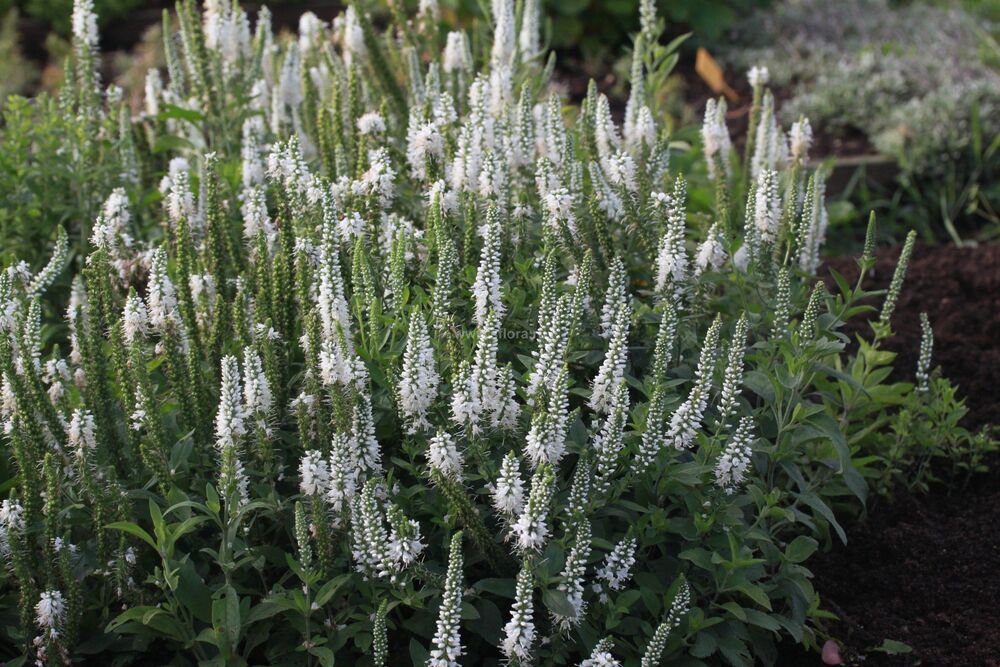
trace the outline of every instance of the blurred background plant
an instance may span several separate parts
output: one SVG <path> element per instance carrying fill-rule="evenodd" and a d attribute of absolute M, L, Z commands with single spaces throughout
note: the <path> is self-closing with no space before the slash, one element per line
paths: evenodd
<path fill-rule="evenodd" d="M 638 0 L 559 0 L 548 3 L 548 13 L 552 23 L 553 47 L 560 50 L 578 49 L 589 57 L 606 57 L 609 52 L 617 56 L 621 46 L 628 43 L 630 34 L 638 29 Z M 671 25 L 686 31 L 693 31 L 702 42 L 714 43 L 738 20 L 752 10 L 768 6 L 772 0 L 707 0 L 695 3 L 668 1 L 658 3 L 660 15 Z M 0 15 L 17 8 L 23 15 L 40 21 L 62 36 L 69 35 L 72 0 L 1 0 Z M 103 29 L 139 10 L 170 8 L 173 3 L 160 0 L 95 0 L 94 5 Z M 308 10 L 321 14 L 335 15 L 347 3 L 330 0 L 270 0 L 263 3 L 247 3 L 247 9 L 255 9 L 255 5 L 266 4 L 272 8 L 284 6 L 294 7 L 297 12 Z M 482 15 L 481 0 L 441 0 L 442 8 L 459 17 Z M 403 4 L 411 11 L 419 7 L 417 0 L 406 0 Z"/>
<path fill-rule="evenodd" d="M 0 12 L 5 13 L 11 9 L 16 9 L 25 16 L 35 19 L 43 23 L 50 29 L 63 36 L 67 36 L 70 31 L 70 20 L 73 4 L 72 0 L 1 0 L 0 5 Z M 94 4 L 102 25 L 106 24 L 127 15 L 131 11 L 141 8 L 144 4 L 143 0 L 96 0 Z"/>
<path fill-rule="evenodd" d="M 638 30 L 638 0 L 559 0 L 546 3 L 551 26 L 552 47 L 561 52 L 576 51 L 585 59 L 606 59 L 620 56 L 622 45 L 629 43 L 629 35 Z M 697 2 L 681 2 L 673 0 L 662 0 L 656 4 L 660 17 L 664 19 L 670 34 L 694 33 L 690 47 L 717 43 L 734 24 L 753 10 L 769 7 L 771 0 L 704 0 Z M 482 15 L 480 0 L 443 0 L 442 5 L 451 9 L 459 15 Z"/>
<path fill-rule="evenodd" d="M 1000 234 L 1000 184 L 996 183 L 1000 137 L 1000 53 L 993 19 L 1000 17 L 1000 2 L 936 3 L 918 2 L 892 3 L 885 0 L 846 0 L 831 3 L 818 0 L 784 0 L 737 23 L 719 56 L 730 68 L 739 72 L 759 63 L 769 67 L 772 86 L 779 91 L 781 118 L 788 124 L 803 115 L 830 134 L 833 149 L 853 141 L 857 152 L 881 153 L 899 164 L 895 181 L 871 184 L 860 178 L 847 193 L 861 208 L 879 210 L 892 227 L 915 227 L 926 240 L 960 240 L 962 236 L 990 238 Z"/>
<path fill-rule="evenodd" d="M 39 77 L 39 71 L 38 66 L 24 58 L 17 29 L 18 15 L 17 10 L 11 10 L 2 14 L 0 18 L 0 99 L 6 99 L 8 95 L 20 92 L 33 85 Z"/>

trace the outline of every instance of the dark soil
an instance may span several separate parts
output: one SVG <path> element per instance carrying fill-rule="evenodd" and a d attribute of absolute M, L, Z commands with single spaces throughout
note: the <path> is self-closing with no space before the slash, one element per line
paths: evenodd
<path fill-rule="evenodd" d="M 1000 490 L 995 480 L 980 479 L 972 488 L 948 496 L 943 490 L 929 495 L 904 497 L 878 508 L 867 522 L 848 530 L 849 545 L 818 557 L 811 565 L 823 607 L 837 614 L 841 620 L 828 626 L 831 633 L 845 648 L 843 652 L 847 664 L 951 667 L 1000 666 L 1000 585 L 996 582 L 1000 560 Z M 891 656 L 871 650 L 888 638 L 911 646 L 913 653 Z M 818 657 L 811 664 L 820 664 Z"/>
<path fill-rule="evenodd" d="M 810 565 L 823 606 L 841 618 L 825 627 L 843 647 L 844 664 L 881 666 L 1000 667 L 1000 481 L 990 472 L 973 479 L 963 490 L 936 489 L 929 494 L 899 497 L 876 508 L 868 519 L 848 528 L 849 544 L 818 556 Z M 893 323 L 896 333 L 887 343 L 897 353 L 897 379 L 911 379 L 920 341 L 919 312 L 927 311 L 935 334 L 935 363 L 960 387 L 970 409 L 965 421 L 969 428 L 1000 423 L 1000 408 L 995 387 L 1000 374 L 1000 245 L 975 248 L 933 247 L 917 244 Z M 880 252 L 878 264 L 868 283 L 869 288 L 888 286 L 899 251 L 899 246 Z M 821 665 L 820 657 L 787 646 L 779 665 Z M 873 650 L 888 638 L 912 646 L 913 653 L 891 656 Z M 828 263 L 854 282 L 858 271 L 852 258 L 839 258 Z"/>

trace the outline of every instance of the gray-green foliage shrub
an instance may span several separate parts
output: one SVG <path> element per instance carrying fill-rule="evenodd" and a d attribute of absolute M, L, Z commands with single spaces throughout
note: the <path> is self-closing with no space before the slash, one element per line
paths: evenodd
<path fill-rule="evenodd" d="M 674 148 L 648 105 L 669 55 L 647 2 L 622 127 L 595 88 L 567 120 L 538 47 L 538 5 L 494 2 L 495 38 L 472 49 L 462 32 L 440 32 L 431 4 L 416 18 L 396 14 L 383 35 L 353 6 L 331 28 L 306 15 L 296 40 L 275 37 L 263 13 L 252 36 L 246 14 L 237 4 L 212 4 L 204 16 L 186 1 L 164 31 L 169 79 L 151 71 L 143 113 L 127 118 L 116 95 L 99 87 L 92 5 L 77 0 L 73 71 L 60 110 L 80 128 L 51 160 L 115 145 L 104 137 L 140 136 L 117 160 L 96 206 L 86 197 L 72 213 L 90 229 L 64 311 L 52 312 L 64 288 L 70 244 L 63 233 L 46 265 L 11 264 L 0 275 L 0 354 L 5 500 L 0 510 L 2 648 L 13 663 L 320 664 L 656 664 L 775 663 L 779 638 L 816 645 L 815 619 L 826 616 L 806 564 L 822 543 L 847 539 L 840 519 L 860 510 L 879 464 L 865 437 L 870 416 L 890 412 L 913 385 L 885 386 L 886 367 L 847 350 L 844 321 L 869 313 L 863 282 L 828 293 L 814 277 L 826 227 L 822 175 L 807 171 L 808 133 L 801 123 L 789 142 L 765 103 L 758 109 L 754 176 L 732 156 L 723 103 L 707 115 L 703 138 L 713 177 L 700 218 L 688 215 L 687 180 L 668 168 Z M 865 349 L 877 354 L 904 279 L 911 237 Z M 133 212 L 156 202 L 163 206 L 153 230 L 133 228 Z M 861 280 L 873 264 L 873 240 L 861 261 Z"/>
<path fill-rule="evenodd" d="M 769 68 L 773 85 L 791 93 L 780 112 L 789 123 L 803 114 L 830 133 L 860 131 L 879 151 L 904 159 L 910 169 L 922 174 L 942 174 L 949 162 L 967 160 L 972 147 L 973 109 L 978 109 L 982 133 L 988 141 L 1000 131 L 1000 74 L 994 69 L 996 46 L 983 22 L 958 8 L 946 9 L 919 2 L 894 4 L 884 0 L 847 0 L 840 2 L 807 1 L 778 3 L 767 12 L 759 12 L 734 29 L 734 46 L 725 52 L 725 60 L 741 70 L 761 63 Z"/>

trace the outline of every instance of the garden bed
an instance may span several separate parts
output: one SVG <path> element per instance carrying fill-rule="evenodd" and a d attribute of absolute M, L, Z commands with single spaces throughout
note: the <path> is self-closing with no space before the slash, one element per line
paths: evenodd
<path fill-rule="evenodd" d="M 1000 635 L 997 626 L 1000 591 L 991 583 L 1000 565 L 1000 487 L 992 473 L 974 478 L 963 490 L 935 488 L 930 494 L 902 496 L 880 506 L 867 519 L 848 529 L 849 544 L 817 558 L 814 564 L 815 584 L 825 607 L 841 618 L 827 626 L 831 634 L 844 644 L 845 664 L 963 666 L 1000 664 Z M 926 311 L 935 331 L 935 363 L 959 386 L 970 410 L 963 423 L 970 429 L 1000 423 L 1000 409 L 995 398 L 995 381 L 1000 372 L 1000 247 L 957 248 L 917 245 L 894 321 L 895 334 L 886 346 L 899 354 L 895 372 L 899 380 L 911 380 L 920 342 L 919 314 Z M 869 287 L 887 287 L 899 251 L 898 247 L 882 250 Z M 912 646 L 913 653 L 891 656 L 872 650 L 888 638 Z M 840 257 L 827 263 L 853 281 L 858 272 L 852 257 Z M 798 653 L 791 660 L 808 660 Z"/>

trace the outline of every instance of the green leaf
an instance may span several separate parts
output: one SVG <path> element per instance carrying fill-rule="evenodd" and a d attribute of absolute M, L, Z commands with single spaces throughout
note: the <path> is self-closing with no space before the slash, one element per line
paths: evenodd
<path fill-rule="evenodd" d="M 727 611 L 736 618 L 741 621 L 746 621 L 747 619 L 746 611 L 736 601 L 729 601 L 721 605 L 721 608 Z"/>
<path fill-rule="evenodd" d="M 626 610 L 630 609 L 640 598 L 642 594 L 639 590 L 633 589 L 629 589 L 621 594 L 614 600 L 615 605 Z"/>
<path fill-rule="evenodd" d="M 128 610 L 111 621 L 107 627 L 107 631 L 136 634 L 138 628 L 149 628 L 163 636 L 179 641 L 183 641 L 184 634 L 183 629 L 179 622 L 173 617 L 160 608 L 144 606 Z M 130 627 L 130 623 L 136 623 L 136 625 Z"/>
<path fill-rule="evenodd" d="M 746 374 L 743 384 L 755 394 L 763 399 L 768 403 L 773 403 L 775 399 L 775 395 L 772 381 L 770 377 L 764 373 L 758 370 L 752 370 Z"/>
<path fill-rule="evenodd" d="M 750 624 L 758 626 L 774 632 L 780 631 L 781 625 L 774 617 L 754 609 L 747 609 L 746 614 L 747 620 Z"/>
<path fill-rule="evenodd" d="M 980 113 L 979 104 L 973 102 L 971 110 L 971 130 L 974 159 L 976 160 L 977 166 L 982 164 L 982 149 L 983 139 L 982 126 L 980 120 Z M 941 195 L 944 196 L 943 190 Z"/>
<path fill-rule="evenodd" d="M 119 530 L 140 538 L 151 546 L 155 550 L 159 551 L 157 544 L 149 533 L 139 526 L 131 522 L 113 522 L 104 527 L 112 530 Z"/>
<path fill-rule="evenodd" d="M 330 648 L 322 646 L 313 646 L 309 648 L 309 654 L 316 656 L 323 667 L 332 667 L 335 663 L 335 654 Z"/>
<path fill-rule="evenodd" d="M 192 531 L 199 525 L 209 520 L 209 517 L 202 515 L 191 517 L 178 524 L 175 524 L 167 544 L 171 547 L 179 538 Z"/>
<path fill-rule="evenodd" d="M 831 367 L 823 365 L 817 365 L 816 367 L 822 372 L 847 384 L 856 391 L 866 396 L 869 396 L 868 391 L 855 379 L 849 375 L 843 373 Z"/>
<path fill-rule="evenodd" d="M 811 425 L 821 433 L 832 441 L 839 447 L 846 448 L 846 440 L 838 422 L 831 416 L 825 413 L 819 413 L 811 416 L 806 422 Z"/>
<path fill-rule="evenodd" d="M 267 599 L 263 604 L 275 607 L 279 612 L 284 611 L 299 612 L 300 608 L 297 602 L 287 593 L 282 593 L 274 594 Z M 262 611 L 260 614 L 261 617 L 273 616 L 276 612 L 268 612 L 266 613 Z M 258 620 L 256 614 L 253 620 Z"/>
<path fill-rule="evenodd" d="M 786 560 L 792 563 L 800 563 L 806 561 L 816 550 L 818 546 L 818 542 L 810 536 L 800 535 L 787 545 L 784 552 Z"/>
<path fill-rule="evenodd" d="M 750 583 L 740 583 L 732 589 L 744 594 L 758 604 L 770 611 L 772 610 L 771 602 L 766 592 L 760 587 Z"/>
<path fill-rule="evenodd" d="M 479 620 L 479 612 L 469 601 L 463 600 L 460 615 L 462 620 Z"/>
<path fill-rule="evenodd" d="M 239 641 L 242 628 L 239 597 L 236 591 L 231 585 L 227 585 L 225 592 L 226 613 L 225 620 L 225 628 L 230 645 L 234 651 Z"/>
<path fill-rule="evenodd" d="M 751 655 L 744 641 L 734 636 L 726 636 L 720 637 L 719 644 L 720 651 L 733 667 L 750 667 L 753 663 Z"/>
<path fill-rule="evenodd" d="M 185 559 L 179 568 L 177 589 L 175 593 L 179 602 L 190 611 L 193 616 L 204 623 L 212 623 L 212 606 L 211 591 L 198 574 L 190 560 Z"/>
<path fill-rule="evenodd" d="M 861 502 L 865 506 L 868 490 L 868 486 L 860 472 L 851 464 L 844 468 L 842 472 L 844 481 L 847 486 Z"/>
<path fill-rule="evenodd" d="M 692 36 L 693 33 L 689 32 L 678 36 L 672 40 L 667 44 L 663 47 L 664 51 L 668 53 L 672 53 L 677 50 L 682 43 Z"/>
<path fill-rule="evenodd" d="M 543 602 L 548 609 L 553 613 L 559 616 L 566 617 L 574 617 L 576 613 L 575 607 L 569 601 L 565 593 L 555 589 L 548 589 L 543 592 Z"/>
<path fill-rule="evenodd" d="M 480 599 L 475 602 L 475 606 L 480 618 L 476 623 L 472 624 L 473 631 L 487 641 L 490 645 L 497 645 L 501 639 L 504 622 L 502 613 L 498 607 L 492 601 L 485 599 Z"/>
<path fill-rule="evenodd" d="M 706 658 L 712 655 L 718 650 L 718 646 L 716 638 L 714 634 L 710 632 L 700 632 L 697 635 L 693 646 L 690 651 L 691 655 L 697 658 Z"/>
<path fill-rule="evenodd" d="M 868 490 L 867 484 L 854 467 L 849 446 L 837 420 L 825 413 L 811 415 L 807 422 L 816 432 L 829 439 L 833 444 L 839 456 L 840 471 L 848 487 L 864 505 L 866 501 Z"/>
<path fill-rule="evenodd" d="M 285 553 L 285 559 L 286 563 L 291 570 L 296 574 L 303 583 L 308 583 L 309 577 L 304 567 L 290 554 Z"/>
<path fill-rule="evenodd" d="M 193 123 L 200 123 L 205 119 L 204 114 L 198 111 L 184 108 L 173 104 L 164 104 L 164 110 L 157 113 L 157 119 L 162 120 L 175 119 L 186 120 Z"/>
<path fill-rule="evenodd" d="M 186 465 L 193 450 L 193 446 L 192 431 L 186 434 L 174 444 L 171 450 L 169 465 L 172 470 L 179 470 Z"/>
<path fill-rule="evenodd" d="M 846 279 L 836 270 L 830 267 L 829 272 L 840 289 L 841 294 L 846 296 L 853 291 Z"/>
<path fill-rule="evenodd" d="M 513 579 L 491 578 L 487 578 L 477 581 L 473 586 L 473 590 L 488 592 L 504 598 L 515 599 L 515 585 Z"/>
<path fill-rule="evenodd" d="M 275 616 L 283 610 L 282 605 L 277 604 L 270 599 L 267 599 L 252 607 L 244 620 L 246 626 L 249 626 L 257 622 Z"/>
<path fill-rule="evenodd" d="M 221 509 L 221 502 L 218 493 L 212 484 L 208 483 L 206 486 L 206 504 L 212 512 L 218 514 Z"/>
<path fill-rule="evenodd" d="M 151 149 L 152 154 L 171 153 L 176 152 L 182 149 L 195 149 L 194 145 L 188 140 L 182 137 L 171 135 L 162 135 L 157 137 Z"/>
<path fill-rule="evenodd" d="M 324 584 L 316 595 L 315 604 L 321 607 L 327 604 L 340 587 L 350 579 L 352 575 L 348 573 L 340 575 L 331 579 Z"/>
<path fill-rule="evenodd" d="M 994 137 L 990 144 L 985 153 L 985 158 L 990 159 L 1000 148 L 1000 131 Z"/>
<path fill-rule="evenodd" d="M 137 606 L 128 609 L 117 616 L 108 623 L 105 629 L 108 632 L 112 632 L 124 623 L 131 621 L 136 621 L 143 622 L 143 619 L 149 614 L 159 614 L 166 613 L 162 608 L 150 606 Z"/>
<path fill-rule="evenodd" d="M 817 496 L 811 493 L 806 493 L 799 496 L 800 500 L 813 509 L 829 523 L 834 529 L 843 544 L 847 544 L 847 538 L 845 532 L 839 523 L 830 507 Z"/>
<path fill-rule="evenodd" d="M 886 638 L 879 647 L 875 647 L 869 650 L 885 653 L 889 655 L 899 655 L 911 653 L 913 650 L 911 646 L 899 641 Z"/>
<path fill-rule="evenodd" d="M 411 637 L 409 645 L 409 653 L 412 661 L 413 667 L 425 667 L 426 664 L 429 657 L 429 650 L 415 638 Z"/>
<path fill-rule="evenodd" d="M 712 553 L 702 548 L 692 548 L 684 551 L 678 554 L 678 558 L 690 561 L 700 568 L 711 571 L 715 569 L 712 562 Z"/>

